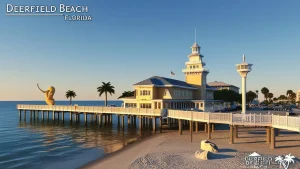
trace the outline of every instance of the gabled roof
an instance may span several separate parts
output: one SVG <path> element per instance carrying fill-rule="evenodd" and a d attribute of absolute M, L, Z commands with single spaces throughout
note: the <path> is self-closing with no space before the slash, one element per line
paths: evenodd
<path fill-rule="evenodd" d="M 183 81 L 172 79 L 158 76 L 155 76 L 151 77 L 135 84 L 133 85 L 153 85 L 157 87 L 177 87 L 193 89 L 197 89 L 197 88 Z"/>
<path fill-rule="evenodd" d="M 214 81 L 216 82 L 211 82 L 207 83 L 209 86 L 214 87 L 236 87 L 236 86 L 222 82 Z M 237 88 L 239 88 L 238 86 Z"/>

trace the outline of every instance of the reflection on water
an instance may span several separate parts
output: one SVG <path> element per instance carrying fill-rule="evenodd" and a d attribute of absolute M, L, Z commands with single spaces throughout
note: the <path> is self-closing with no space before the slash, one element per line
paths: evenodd
<path fill-rule="evenodd" d="M 28 168 L 32 169 L 39 168 L 53 168 L 57 169 L 62 168 L 75 168 L 102 157 L 107 153 L 110 153 L 116 151 L 133 142 L 142 138 L 152 135 L 151 129 L 144 128 L 142 132 L 139 131 L 138 126 L 135 127 L 127 126 L 126 122 L 124 131 L 117 125 L 117 117 L 114 115 L 112 120 L 113 124 L 108 124 L 104 126 L 100 127 L 95 123 L 91 124 L 89 121 L 86 127 L 83 121 L 84 120 L 83 115 L 80 119 L 82 123 L 69 123 L 69 114 L 65 112 L 65 121 L 52 121 L 51 114 L 50 115 L 49 120 L 42 121 L 40 113 L 38 120 L 30 120 L 30 113 L 27 113 L 26 121 L 24 121 L 23 113 L 20 121 L 18 117 L 18 112 L 15 105 L 19 103 L 4 103 L 0 102 L 0 168 Z M 89 104 L 93 104 L 92 102 L 88 102 Z M 81 106 L 84 103 L 80 102 Z"/>
<path fill-rule="evenodd" d="M 99 148 L 103 149 L 105 153 L 110 153 L 118 150 L 122 148 L 128 144 L 144 137 L 151 135 L 153 133 L 149 130 L 145 129 L 142 133 L 135 127 L 130 126 L 123 131 L 122 129 L 115 124 L 109 124 L 105 126 L 100 127 L 96 124 L 89 124 L 85 126 L 82 121 L 81 124 L 77 123 L 71 123 L 65 120 L 64 124 L 62 121 L 58 122 L 54 122 L 50 120 L 44 122 L 40 121 L 29 122 L 19 121 L 19 127 L 25 129 L 30 132 L 39 133 L 43 135 L 43 138 L 32 142 L 40 142 L 43 147 L 46 148 L 45 152 L 48 152 L 69 147 L 71 146 L 67 144 L 70 140 L 82 148 Z"/>

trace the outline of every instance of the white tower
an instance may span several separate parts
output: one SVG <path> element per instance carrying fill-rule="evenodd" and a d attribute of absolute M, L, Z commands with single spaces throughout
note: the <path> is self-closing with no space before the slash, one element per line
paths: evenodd
<path fill-rule="evenodd" d="M 236 65 L 237 69 L 237 73 L 238 71 L 242 78 L 242 113 L 245 114 L 246 112 L 246 82 L 247 74 L 252 70 L 251 68 L 253 64 L 249 64 L 246 62 L 245 61 L 245 55 L 243 55 L 243 62 L 240 64 L 238 64 Z"/>

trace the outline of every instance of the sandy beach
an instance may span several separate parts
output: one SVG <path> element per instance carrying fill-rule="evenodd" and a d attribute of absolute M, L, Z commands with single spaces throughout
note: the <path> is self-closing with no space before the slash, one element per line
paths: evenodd
<path fill-rule="evenodd" d="M 290 164 L 289 169 L 300 169 L 300 133 L 292 132 L 282 130 L 279 136 L 276 137 L 276 150 L 271 150 L 266 142 L 266 133 L 264 128 L 239 128 L 239 137 L 235 144 L 229 144 L 229 130 L 217 130 L 213 132 L 211 141 L 219 146 L 219 152 L 214 154 L 210 160 L 201 160 L 194 157 L 195 152 L 200 149 L 200 142 L 207 139 L 207 134 L 202 131 L 193 133 L 193 143 L 190 142 L 190 134 L 188 130 L 184 130 L 183 135 L 179 135 L 178 131 L 174 130 L 170 131 L 165 131 L 161 134 L 157 134 L 144 140 L 132 144 L 117 152 L 107 155 L 105 158 L 101 159 L 82 167 L 85 169 L 103 168 L 116 169 L 128 168 L 132 169 L 149 168 L 168 168 L 172 169 L 177 168 L 184 168 L 219 169 L 223 168 L 230 169 L 246 168 L 245 161 L 245 157 L 251 153 L 256 152 L 261 155 L 265 155 L 273 158 L 273 162 L 270 166 L 279 168 L 280 165 L 274 161 L 275 157 L 280 155 L 284 156 L 288 154 L 295 156 L 295 163 Z"/>

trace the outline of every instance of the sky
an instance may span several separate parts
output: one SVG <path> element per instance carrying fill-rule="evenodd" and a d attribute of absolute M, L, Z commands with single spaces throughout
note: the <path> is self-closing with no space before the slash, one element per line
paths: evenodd
<path fill-rule="evenodd" d="M 246 61 L 253 64 L 253 70 L 248 74 L 247 83 L 247 90 L 260 91 L 262 87 L 266 87 L 277 97 L 290 89 L 295 92 L 300 89 L 299 67 L 300 59 L 300 1 L 296 0 L 285 1 L 273 0 L 233 0 L 229 1 L 219 0 L 204 1 L 196 0 L 146 0 L 112 0 L 108 1 L 80 0 L 65 0 L 61 2 L 57 0 L 1 0 L 0 5 L 0 100 L 43 100 L 44 97 L 35 84 L 39 83 L 41 88 L 45 90 L 50 86 L 54 86 L 56 90 L 54 97 L 57 100 L 65 100 L 65 91 L 70 90 L 76 91 L 77 97 L 73 100 L 101 100 L 105 97 L 98 97 L 97 88 L 104 82 L 111 82 L 116 92 L 113 96 L 109 96 L 110 101 L 116 99 L 124 90 L 133 90 L 133 84 L 153 76 L 161 76 L 185 81 L 181 68 L 184 68 L 194 42 L 194 29 L 197 29 L 197 41 L 201 48 L 201 53 L 210 72 L 206 81 L 220 81 L 241 87 L 241 78 L 236 70 L 235 65 L 242 62 L 242 55 L 246 54 Z M 6 16 L 6 5 L 57 5 L 61 3 L 71 5 L 83 5 L 88 6 L 88 13 L 70 15 L 92 15 L 92 21 L 65 21 L 63 16 Z M 175 73 L 174 77 L 170 74 L 171 70 Z M 264 97 L 259 93 L 259 100 Z"/>

